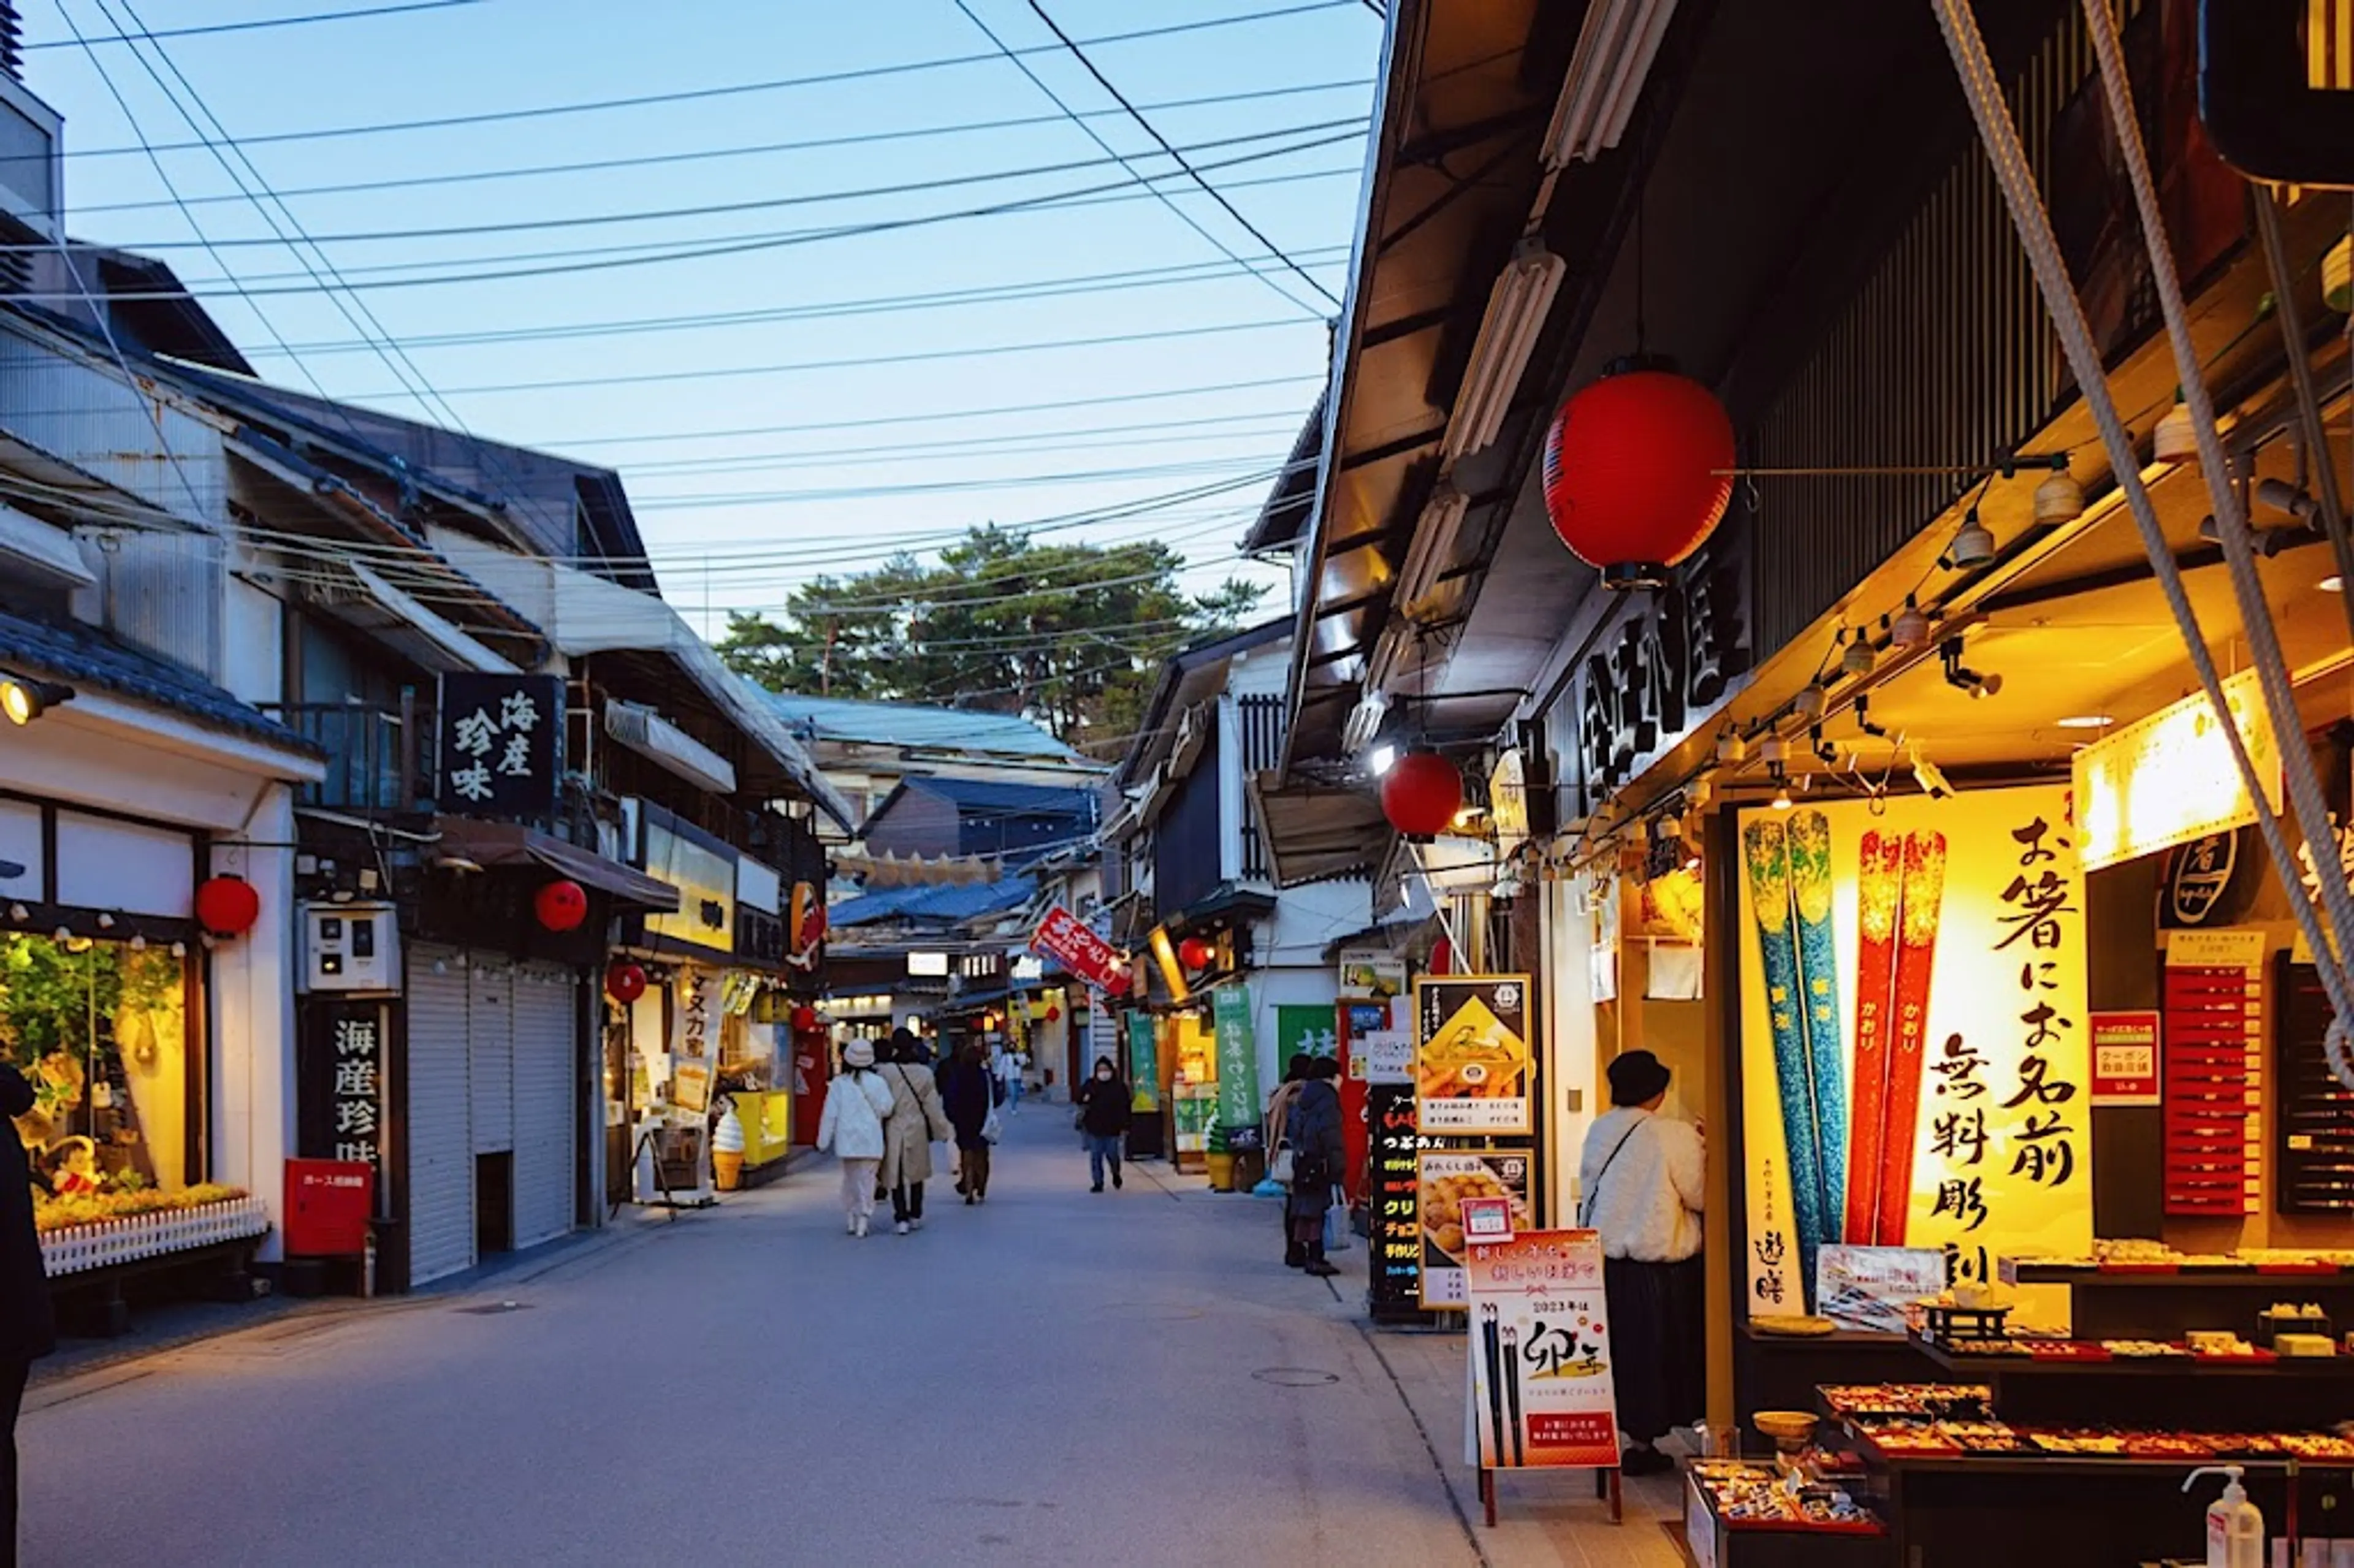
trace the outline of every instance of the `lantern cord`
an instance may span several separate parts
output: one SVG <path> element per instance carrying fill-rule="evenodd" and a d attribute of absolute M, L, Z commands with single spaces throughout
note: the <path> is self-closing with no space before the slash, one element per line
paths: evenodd
<path fill-rule="evenodd" d="M 1982 143 L 2052 321 L 2202 689 L 2216 715 L 2232 713 L 2219 673 L 2141 472 L 2137 441 L 2119 416 L 2101 356 L 1969 0 L 1931 0 Z M 2105 0 L 2082 0 L 2115 136 L 2129 178 L 2211 500 L 2265 705 L 2281 734 L 2301 734 L 2290 679 L 2255 567 L 2253 549 L 2189 326 L 2188 311 L 2161 217 L 2115 28 Z M 2354 1014 L 2354 987 L 2341 955 L 2354 953 L 2354 890 L 2349 890 L 2311 753 L 2300 745 L 2283 748 L 2286 789 L 2304 843 L 2293 849 L 2236 722 L 2218 725 L 2252 801 L 2259 827 L 2336 1014 L 2324 1041 L 2329 1065 L 2340 1082 L 2354 1087 L 2354 1044 L 2347 1034 Z M 2300 865 L 2299 848 L 2309 854 L 2314 884 L 2339 941 L 2330 942 Z"/>
<path fill-rule="evenodd" d="M 1646 275 L 1647 185 L 1638 195 L 1638 208 L 1635 219 L 1635 324 L 1636 352 L 1638 358 L 1647 352 Z"/>

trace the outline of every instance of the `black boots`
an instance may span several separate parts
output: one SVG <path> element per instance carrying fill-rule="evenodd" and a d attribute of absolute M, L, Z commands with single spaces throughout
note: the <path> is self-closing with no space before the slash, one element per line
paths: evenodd
<path fill-rule="evenodd" d="M 1286 1267 L 1303 1268 L 1308 1261 L 1306 1248 L 1301 1243 L 1294 1242 L 1288 1246 L 1284 1260 Z"/>
<path fill-rule="evenodd" d="M 1305 1273 L 1312 1277 L 1326 1277 L 1337 1276 L 1341 1271 L 1327 1260 L 1322 1245 L 1319 1243 L 1311 1243 L 1306 1247 L 1307 1260 L 1302 1266 Z"/>

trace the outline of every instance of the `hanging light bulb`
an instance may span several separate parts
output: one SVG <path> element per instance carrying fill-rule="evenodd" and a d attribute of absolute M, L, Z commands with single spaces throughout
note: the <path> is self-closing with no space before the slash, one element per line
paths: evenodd
<path fill-rule="evenodd" d="M 186 955 L 186 947 L 185 942 L 175 940 L 171 946 L 170 952 L 175 959 L 185 959 Z"/>
<path fill-rule="evenodd" d="M 2199 461 L 2195 429 L 2188 408 L 2178 387 L 2173 406 L 2157 427 L 2154 436 L 2154 457 L 2158 461 L 2173 465 L 2195 465 Z"/>
<path fill-rule="evenodd" d="M 1977 508 L 1972 506 L 1946 551 L 1946 563 L 1952 569 L 1966 569 L 1989 563 L 1995 556 L 1996 542 L 1993 535 L 1981 520 Z"/>
<path fill-rule="evenodd" d="M 1820 683 L 1810 683 L 1795 695 L 1793 702 L 1794 711 L 1803 719 L 1813 721 L 1820 717 L 1826 705 L 1827 694 Z"/>
<path fill-rule="evenodd" d="M 2084 514 L 2086 503 L 2083 487 L 2069 471 L 2065 453 L 2052 458 L 2053 472 L 2037 487 L 2033 496 L 2033 518 L 2038 524 L 2062 524 L 2074 521 Z"/>
<path fill-rule="evenodd" d="M 1738 731 L 1727 730 L 1719 736 L 1716 744 L 1716 758 L 1722 765 L 1737 765 L 1745 760 L 1747 747 Z"/>
<path fill-rule="evenodd" d="M 69 941 L 71 935 L 69 928 L 64 925 L 60 925 L 53 931 L 53 940 L 60 944 L 64 944 Z"/>
<path fill-rule="evenodd" d="M 1858 628 L 1853 638 L 1847 645 L 1841 658 L 1841 667 L 1844 673 L 1852 677 L 1861 677 L 1871 673 L 1876 663 L 1876 656 L 1863 628 Z"/>
<path fill-rule="evenodd" d="M 1793 808 L 1793 800 L 1786 779 L 1782 778 L 1777 769 L 1776 776 L 1777 787 L 1776 792 L 1769 803 L 1774 810 L 1787 811 Z"/>
<path fill-rule="evenodd" d="M 12 921 L 18 924 L 24 924 L 29 917 L 29 911 L 26 906 L 21 903 L 13 903 L 9 907 L 8 914 Z"/>
<path fill-rule="evenodd" d="M 143 934 L 134 933 L 128 944 L 133 951 L 144 951 L 148 946 Z"/>
<path fill-rule="evenodd" d="M 1900 651 L 1913 651 L 1926 646 L 1929 641 L 1930 629 L 1928 618 L 1918 607 L 1914 596 L 1908 595 L 1904 608 L 1893 619 L 1890 625 L 1891 648 Z"/>
<path fill-rule="evenodd" d="M 1780 736 L 1768 735 L 1760 745 L 1759 757 L 1772 768 L 1778 769 L 1787 758 L 1787 743 Z"/>

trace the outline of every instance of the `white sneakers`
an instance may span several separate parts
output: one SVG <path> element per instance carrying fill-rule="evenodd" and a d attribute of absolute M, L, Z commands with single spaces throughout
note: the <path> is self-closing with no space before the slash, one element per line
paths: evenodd
<path fill-rule="evenodd" d="M 911 1226 L 908 1221 L 898 1221 L 896 1225 L 896 1233 L 899 1235 L 904 1236 L 910 1234 Z"/>
<path fill-rule="evenodd" d="M 851 1234 L 858 1238 L 864 1238 L 868 1234 L 868 1220 L 863 1216 L 853 1218 Z"/>
<path fill-rule="evenodd" d="M 855 1237 L 859 1232 L 859 1223 L 857 1217 L 854 1214 L 845 1214 L 845 1228 L 846 1234 Z"/>

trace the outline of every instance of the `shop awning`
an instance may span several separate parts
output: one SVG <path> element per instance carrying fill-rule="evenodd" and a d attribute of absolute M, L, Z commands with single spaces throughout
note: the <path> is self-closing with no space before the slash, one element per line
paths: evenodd
<path fill-rule="evenodd" d="M 336 618 L 368 632 L 435 673 L 516 673 L 519 667 L 364 564 L 356 559 L 327 565 L 324 575 L 337 579 L 333 586 L 306 586 L 306 597 Z"/>
<path fill-rule="evenodd" d="M 1275 787 L 1270 774 L 1253 779 L 1250 789 L 1267 833 L 1270 858 L 1278 887 L 1288 888 L 1341 876 L 1370 874 L 1392 837 L 1392 831 L 1375 799 L 1357 791 L 1303 784 Z"/>
<path fill-rule="evenodd" d="M 520 825 L 442 816 L 435 821 L 443 852 L 461 855 L 485 867 L 536 864 L 609 895 L 620 903 L 656 913 L 675 913 L 682 906 L 677 889 L 632 867 L 590 850 Z"/>

